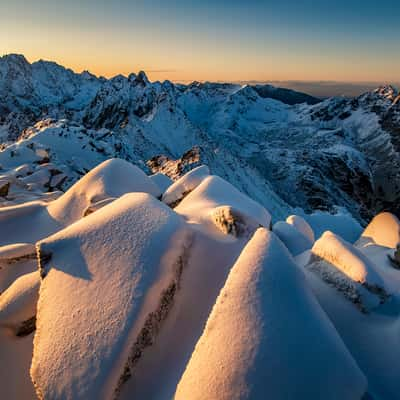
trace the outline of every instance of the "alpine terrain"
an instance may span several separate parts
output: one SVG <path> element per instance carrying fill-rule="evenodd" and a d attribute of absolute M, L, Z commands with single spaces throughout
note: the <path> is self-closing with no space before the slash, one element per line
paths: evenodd
<path fill-rule="evenodd" d="M 53 399 L 302 400 L 398 400 L 400 391 L 400 124 L 400 92 L 388 84 L 354 98 L 336 97 L 322 100 L 306 94 L 269 85 L 198 82 L 187 84 L 149 81 L 144 72 L 106 79 L 87 72 L 76 73 L 48 60 L 29 63 L 22 55 L 13 54 L 0 57 L 0 397 L 6 399 Z"/>

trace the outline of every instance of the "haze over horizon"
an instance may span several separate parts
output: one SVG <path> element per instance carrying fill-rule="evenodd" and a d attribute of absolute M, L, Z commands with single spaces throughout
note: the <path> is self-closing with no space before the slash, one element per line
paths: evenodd
<path fill-rule="evenodd" d="M 40 59 L 53 60 L 76 71 L 88 70 L 97 75 L 110 76 L 145 70 L 151 80 L 194 81 L 255 81 L 259 82 L 290 81 L 335 81 L 363 84 L 371 82 L 394 83 L 399 81 L 397 66 L 400 61 L 397 39 L 400 33 L 397 17 L 400 5 L 393 0 L 382 0 L 378 10 L 374 1 L 339 0 L 333 4 L 325 0 L 315 2 L 304 0 L 294 3 L 289 0 L 283 0 L 277 4 L 271 1 L 250 1 L 245 4 L 239 1 L 198 1 L 186 2 L 175 0 L 165 3 L 158 0 L 144 2 L 119 0 L 110 4 L 102 0 L 62 1 L 41 0 L 27 4 L 19 0 L 12 3 L 0 0 L 0 33 L 4 39 L 0 45 L 0 54 L 21 53 L 31 62 Z"/>

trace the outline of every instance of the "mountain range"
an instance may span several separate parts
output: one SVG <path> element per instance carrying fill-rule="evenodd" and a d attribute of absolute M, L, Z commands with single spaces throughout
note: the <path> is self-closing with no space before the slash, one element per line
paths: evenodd
<path fill-rule="evenodd" d="M 175 179 L 199 164 L 207 164 L 212 172 L 221 176 L 270 210 L 274 218 L 283 218 L 297 208 L 306 213 L 315 210 L 334 212 L 344 208 L 362 223 L 381 210 L 399 213 L 397 206 L 400 195 L 400 95 L 395 87 L 385 86 L 351 99 L 338 97 L 321 100 L 303 93 L 266 85 L 242 85 L 226 83 L 194 82 L 187 85 L 165 82 L 150 82 L 144 72 L 127 76 L 118 75 L 110 79 L 96 76 L 86 71 L 78 74 L 53 62 L 41 61 L 30 63 L 21 55 L 10 54 L 0 58 L 0 137 L 2 149 L 0 153 L 0 193 L 4 193 L 2 204 L 15 199 L 27 188 L 32 196 L 51 191 L 64 190 L 105 158 L 120 157 L 136 164 L 147 172 L 162 172 Z"/>

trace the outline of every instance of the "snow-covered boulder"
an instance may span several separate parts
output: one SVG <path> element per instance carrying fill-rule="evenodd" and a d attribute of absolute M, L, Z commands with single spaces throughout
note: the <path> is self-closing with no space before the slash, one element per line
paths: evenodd
<path fill-rule="evenodd" d="M 42 280 L 37 311 L 37 330 L 35 336 L 31 375 L 40 398 L 109 399 L 114 397 L 139 363 L 142 355 L 155 339 L 172 306 L 174 297 L 179 288 L 180 278 L 184 267 L 190 239 L 186 225 L 181 217 L 149 194 L 131 193 L 124 196 L 38 244 L 38 255 Z"/>
<path fill-rule="evenodd" d="M 114 197 L 110 197 L 102 200 L 100 200 L 91 204 L 84 210 L 83 215 L 84 216 L 90 215 L 92 213 L 107 205 L 117 199 Z"/>
<path fill-rule="evenodd" d="M 0 328 L 7 328 L 12 329 L 17 336 L 22 336 L 31 333 L 34 329 L 34 318 L 36 314 L 36 307 L 40 282 L 40 277 L 38 271 L 33 272 L 22 276 L 15 280 L 0 297 Z"/>
<path fill-rule="evenodd" d="M 195 168 L 184 175 L 172 184 L 165 192 L 162 197 L 162 201 L 169 205 L 169 206 L 174 207 L 187 195 L 197 187 L 206 177 L 210 175 L 210 172 L 207 166 L 202 165 Z"/>
<path fill-rule="evenodd" d="M 174 210 L 183 215 L 189 220 L 214 226 L 220 231 L 226 234 L 229 233 L 235 235 L 245 233 L 252 233 L 256 228 L 260 226 L 268 228 L 271 222 L 271 217 L 268 211 L 259 204 L 238 190 L 226 181 L 217 176 L 209 176 L 203 180 L 201 184 L 182 200 L 182 201 Z"/>
<path fill-rule="evenodd" d="M 338 235 L 350 243 L 354 243 L 359 237 L 362 232 L 362 228 L 358 221 L 349 214 L 344 212 L 339 212 L 336 214 L 330 214 L 326 212 L 317 211 L 311 214 L 307 214 L 303 217 L 309 224 L 313 231 L 316 239 L 320 238 L 324 232 L 329 230 Z"/>
<path fill-rule="evenodd" d="M 157 186 L 160 190 L 161 193 L 163 193 L 173 184 L 173 180 L 166 175 L 160 172 L 151 175 L 149 175 L 149 177 Z"/>
<path fill-rule="evenodd" d="M 146 192 L 156 197 L 160 197 L 160 190 L 141 169 L 126 161 L 118 159 L 110 159 L 102 163 L 85 175 L 60 197 L 51 202 L 37 201 L 9 207 L 0 208 L 0 222 L 4 229 L 0 230 L 0 245 L 6 245 L 18 242 L 34 243 L 69 225 L 126 193 L 133 192 Z"/>
<path fill-rule="evenodd" d="M 388 212 L 382 212 L 374 217 L 365 229 L 357 243 L 357 244 L 361 245 L 368 242 L 372 242 L 378 245 L 387 247 L 392 248 L 396 248 L 400 241 L 400 222 L 396 216 Z"/>
<path fill-rule="evenodd" d="M 22 259 L 35 258 L 36 252 L 35 245 L 28 243 L 16 243 L 0 247 L 0 262 L 14 263 Z"/>
<path fill-rule="evenodd" d="M 14 245 L 16 243 L 27 243 L 32 245 L 38 240 L 51 234 L 60 229 L 63 226 L 49 216 L 47 209 L 47 203 L 39 201 L 35 201 L 17 205 L 0 208 L 0 246 Z"/>
<path fill-rule="evenodd" d="M 62 196 L 49 205 L 48 211 L 52 218 L 67 225 L 83 217 L 86 210 L 95 203 L 110 198 L 116 198 L 126 193 L 133 192 L 145 192 L 157 197 L 161 195 L 160 190 L 144 172 L 134 165 L 124 160 L 118 159 L 110 159 L 103 162 L 84 176 L 76 183 Z"/>
<path fill-rule="evenodd" d="M 293 256 L 296 256 L 311 248 L 313 244 L 309 237 L 304 234 L 293 225 L 283 221 L 277 221 L 273 226 L 273 231 L 280 239 L 285 245 Z"/>
<path fill-rule="evenodd" d="M 24 243 L 17 243 L 0 247 L 0 294 L 19 277 L 28 273 L 32 272 L 37 269 L 36 262 L 36 252 L 34 244 Z"/>
<path fill-rule="evenodd" d="M 365 378 L 307 285 L 304 275 L 296 265 L 285 247 L 275 235 L 265 229 L 259 229 L 245 248 L 232 269 L 210 315 L 203 333 L 199 340 L 174 395 L 176 400 L 186 399 L 251 400 L 270 398 L 275 400 L 284 399 L 360 399 L 366 391 L 367 384 Z"/>
<path fill-rule="evenodd" d="M 367 311 L 374 308 L 387 301 L 390 297 L 389 286 L 375 264 L 359 250 L 355 247 L 330 231 L 328 231 L 312 246 L 310 263 L 307 268 L 317 273 L 328 283 L 344 294 L 347 298 L 353 302 L 363 311 Z"/>
<path fill-rule="evenodd" d="M 287 216 L 286 222 L 294 227 L 305 236 L 312 242 L 312 245 L 314 243 L 315 239 L 314 231 L 313 230 L 306 220 L 302 217 L 297 215 L 292 215 L 288 217 Z"/>
<path fill-rule="evenodd" d="M 261 226 L 261 225 L 257 220 L 235 208 L 231 206 L 221 206 L 214 209 L 211 215 L 212 220 L 217 228 L 225 234 L 229 234 L 235 237 L 251 237 L 257 228 Z"/>

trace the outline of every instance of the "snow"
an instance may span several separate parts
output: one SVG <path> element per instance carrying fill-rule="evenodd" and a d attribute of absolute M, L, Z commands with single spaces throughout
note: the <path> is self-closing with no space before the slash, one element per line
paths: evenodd
<path fill-rule="evenodd" d="M 285 245 L 293 256 L 296 256 L 311 248 L 313 244 L 313 242 L 293 225 L 283 221 L 279 221 L 274 224 L 272 229 L 273 231 Z"/>
<path fill-rule="evenodd" d="M 316 208 L 331 210 L 337 205 L 346 208 L 363 223 L 375 212 L 370 206 L 370 192 L 378 200 L 377 204 L 387 204 L 397 199 L 400 158 L 390 124 L 396 128 L 399 120 L 398 103 L 382 91 L 368 93 L 355 99 L 332 98 L 312 106 L 283 104 L 291 97 L 297 97 L 298 93 L 264 85 L 241 85 L 218 83 L 196 83 L 185 85 L 168 82 L 150 82 L 141 74 L 119 75 L 110 79 L 94 76 L 88 73 L 77 74 L 54 63 L 41 61 L 31 64 L 22 56 L 9 55 L 0 58 L 0 108 L 4 110 L 0 125 L 0 137 L 7 147 L 0 154 L 0 161 L 5 173 L 22 164 L 29 164 L 35 174 L 46 158 L 62 172 L 49 182 L 56 185 L 65 173 L 66 179 L 60 186 L 64 191 L 83 174 L 108 157 L 121 157 L 145 169 L 146 161 L 158 155 L 177 158 L 196 145 L 202 150 L 200 162 L 208 165 L 213 174 L 219 175 L 271 211 L 275 221 L 293 213 L 293 207 L 299 207 L 309 214 Z M 284 91 L 283 102 L 268 98 Z"/>
<path fill-rule="evenodd" d="M 400 222 L 396 216 L 388 212 L 384 212 L 375 216 L 362 233 L 362 234 L 359 240 L 360 244 L 370 241 L 378 245 L 387 247 L 391 248 L 395 248 L 400 242 Z"/>
<path fill-rule="evenodd" d="M 160 194 L 159 189 L 139 168 L 128 162 L 120 159 L 110 159 L 102 163 L 88 173 L 74 185 L 62 196 L 50 204 L 47 209 L 49 214 L 54 220 L 66 226 L 83 217 L 85 210 L 93 204 L 106 199 L 119 197 L 124 194 L 130 192 L 143 192 L 151 194 L 157 198 Z"/>
<path fill-rule="evenodd" d="M 311 252 L 324 260 L 330 262 L 352 279 L 358 282 L 363 283 L 368 282 L 372 284 L 382 284 L 381 278 L 375 273 L 374 268 L 368 260 L 360 254 L 360 252 L 351 245 L 330 231 L 326 231 L 323 235 L 314 245 Z"/>
<path fill-rule="evenodd" d="M 203 378 L 198 394 L 205 398 L 214 383 L 233 371 L 230 364 L 220 372 L 224 361 L 239 360 L 228 344 L 244 352 L 244 363 L 231 364 L 255 386 L 261 374 L 269 374 L 260 387 L 261 398 L 300 389 L 292 398 L 360 398 L 366 388 L 349 351 L 368 381 L 368 398 L 393 399 L 398 397 L 400 274 L 390 260 L 399 241 L 399 220 L 389 213 L 378 214 L 364 232 L 362 226 L 380 206 L 398 203 L 400 160 L 395 134 L 400 122 L 397 93 L 389 87 L 351 99 L 329 99 L 314 106 L 291 106 L 264 96 L 266 87 L 215 83 L 174 84 L 170 82 L 149 82 L 144 73 L 107 79 L 73 72 L 51 62 L 28 63 L 22 55 L 0 57 L 0 324 L 0 395 L 6 399 L 34 399 L 36 395 L 29 373 L 33 349 L 33 333 L 16 337 L 19 327 L 35 314 L 39 278 L 35 246 L 38 241 L 43 290 L 39 304 L 39 325 L 32 373 L 37 379 L 37 392 L 49 398 L 109 398 L 120 390 L 121 399 L 171 399 L 185 370 L 180 386 L 190 393 L 185 379 Z M 273 217 L 274 235 L 259 229 L 249 246 L 265 248 L 255 253 L 264 255 L 248 265 L 254 254 L 246 250 L 232 269 L 244 246 L 259 227 L 269 228 Z M 147 178 L 141 170 L 161 171 L 176 179 L 198 164 L 204 164 L 174 182 L 159 172 Z M 204 361 L 202 339 L 209 341 L 210 363 Z M 156 334 L 149 338 L 144 334 L 149 323 Z M 171 266 L 178 257 L 182 275 Z M 319 396 L 302 394 L 312 386 Z M 148 160 L 161 155 L 155 169 Z M 206 365 L 199 371 L 193 366 L 197 361 Z M 239 378 L 227 390 L 243 385 Z M 170 208 L 157 201 L 163 195 Z M 141 355 L 139 359 L 132 357 L 132 349 Z M 293 260 L 276 235 L 294 256 Z M 121 375 L 129 379 L 122 386 Z"/>
<path fill-rule="evenodd" d="M 310 290 L 304 277 L 285 248 L 276 236 L 265 229 L 259 229 L 245 248 L 233 267 L 210 315 L 203 333 L 198 342 L 175 393 L 175 399 L 262 399 L 266 396 L 275 399 L 301 398 L 308 399 L 359 399 L 366 392 L 367 381 Z"/>
<path fill-rule="evenodd" d="M 159 189 L 139 168 L 124 160 L 118 159 L 111 159 L 101 163 L 78 181 L 65 193 L 54 201 L 47 202 L 41 201 L 30 202 L 18 205 L 0 208 L 0 220 L 4 229 L 0 231 L 0 245 L 7 245 L 22 241 L 29 243 L 33 243 L 65 227 L 82 218 L 89 213 L 107 204 L 117 197 L 129 192 L 145 192 L 157 197 L 161 194 Z"/>
<path fill-rule="evenodd" d="M 312 244 L 313 244 L 315 240 L 315 236 L 313 231 L 311 227 L 303 217 L 296 215 L 292 215 L 288 217 L 287 216 L 286 222 L 291 225 L 292 225 L 301 233 L 309 239 Z"/>
<path fill-rule="evenodd" d="M 328 230 L 338 235 L 347 241 L 353 243 L 356 241 L 362 232 L 362 228 L 358 221 L 353 218 L 352 216 L 347 213 L 340 212 L 335 214 L 330 214 L 325 212 L 317 211 L 311 214 L 305 214 L 304 218 L 313 230 L 315 235 L 315 239 L 320 238 L 323 233 Z"/>
<path fill-rule="evenodd" d="M 209 176 L 203 180 L 201 184 L 183 199 L 181 203 L 175 208 L 176 212 L 184 216 L 190 221 L 195 223 L 204 224 L 211 228 L 213 227 L 226 234 L 232 232 L 250 231 L 259 226 L 270 227 L 271 217 L 268 211 L 262 206 L 239 191 L 229 183 L 217 176 Z M 220 207 L 227 207 L 230 209 L 225 209 Z M 230 217 L 225 220 L 224 216 Z"/>
<path fill-rule="evenodd" d="M 108 399 L 116 394 L 125 380 L 129 378 L 128 370 L 133 369 L 140 360 L 135 357 L 145 351 L 146 343 L 151 344 L 153 337 L 147 337 L 145 327 L 157 333 L 160 314 L 159 307 L 163 306 L 162 310 L 168 309 L 166 294 L 173 293 L 179 283 L 179 275 L 184 262 L 182 258 L 189 239 L 183 219 L 149 194 L 131 193 L 124 196 L 38 244 L 38 252 L 42 280 L 37 311 L 37 330 L 35 335 L 31 374 L 38 395 L 45 398 Z"/>
<path fill-rule="evenodd" d="M 317 272 L 325 280 L 334 286 L 364 311 L 370 310 L 376 308 L 390 298 L 390 285 L 385 282 L 385 278 L 373 262 L 354 246 L 328 230 L 319 240 L 317 240 L 311 250 L 312 255 L 309 268 Z"/>
<path fill-rule="evenodd" d="M 363 313 L 345 298 L 334 288 L 327 285 L 313 272 L 305 270 L 308 281 L 320 304 L 331 320 L 349 350 L 364 373 L 368 381 L 368 398 L 375 399 L 397 399 L 400 387 L 397 368 L 390 367 L 398 365 L 400 354 L 398 331 L 399 326 L 398 315 L 388 315 L 384 313 Z"/>
<path fill-rule="evenodd" d="M 129 400 L 133 398 L 144 399 L 172 399 L 176 388 L 207 321 L 209 315 L 219 293 L 225 282 L 231 268 L 246 243 L 247 238 L 239 238 L 233 241 L 221 235 L 215 235 L 209 230 L 200 225 L 191 224 L 193 238 L 187 261 L 187 266 L 183 272 L 180 289 L 174 301 L 174 305 L 154 344 L 143 356 L 140 366 L 134 373 L 121 392 L 121 400 Z"/>
<path fill-rule="evenodd" d="M 196 188 L 206 177 L 210 175 L 210 172 L 207 166 L 202 165 L 193 169 L 180 178 L 170 186 L 168 188 L 164 193 L 162 197 L 162 201 L 169 205 L 174 206 L 188 194 Z"/>
<path fill-rule="evenodd" d="M 20 277 L 37 269 L 36 257 L 36 253 L 34 245 L 27 243 L 16 243 L 14 244 L 0 247 L 0 295 L 5 290 L 16 280 Z"/>
<path fill-rule="evenodd" d="M 23 337 L 15 337 L 15 335 L 10 333 L 10 329 L 0 329 L 0 365 L 1 397 L 5 399 L 36 399 L 35 391 L 29 375 L 29 370 L 31 362 L 33 346 L 32 347 L 33 334 Z"/>
<path fill-rule="evenodd" d="M 160 190 L 162 194 L 173 184 L 172 178 L 171 180 L 168 176 L 159 172 L 149 176 L 149 177 L 156 185 Z"/>
<path fill-rule="evenodd" d="M 29 256 L 33 254 L 34 255 L 36 251 L 34 245 L 29 243 L 16 243 L 0 247 L 0 261 L 12 261 L 13 259 L 17 259 L 23 257 Z"/>
<path fill-rule="evenodd" d="M 38 297 L 38 293 L 40 284 L 40 277 L 38 271 L 36 271 L 24 275 L 15 280 L 0 297 L 0 328 L 8 328 L 16 331 L 20 324 L 25 321 L 36 315 L 36 305 Z"/>

